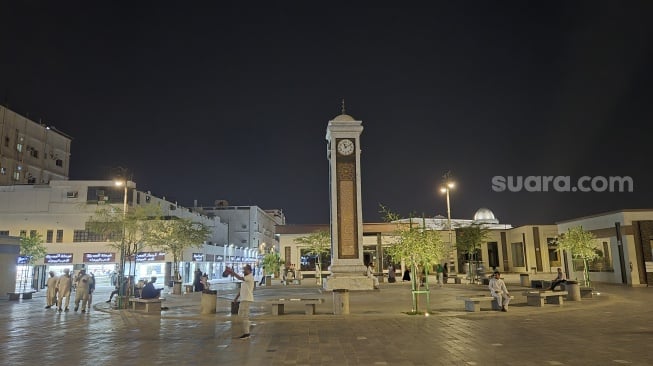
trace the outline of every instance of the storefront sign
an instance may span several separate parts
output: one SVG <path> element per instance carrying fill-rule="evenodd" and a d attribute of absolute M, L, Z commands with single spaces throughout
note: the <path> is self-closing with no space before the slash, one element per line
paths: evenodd
<path fill-rule="evenodd" d="M 215 261 L 220 262 L 224 261 L 224 257 L 222 255 L 218 255 L 215 257 Z"/>
<path fill-rule="evenodd" d="M 46 254 L 45 258 L 44 259 L 44 263 L 49 264 L 56 264 L 73 263 L 73 254 L 71 253 L 57 253 L 53 254 Z"/>
<path fill-rule="evenodd" d="M 83 259 L 84 263 L 108 263 L 115 262 L 115 253 L 84 253 L 84 255 Z"/>
<path fill-rule="evenodd" d="M 202 253 L 192 253 L 193 262 L 194 261 L 204 261 L 204 254 Z"/>
<path fill-rule="evenodd" d="M 17 264 L 21 265 L 25 264 L 28 264 L 29 262 L 30 257 L 28 256 L 19 256 L 17 259 Z"/>
<path fill-rule="evenodd" d="M 140 252 L 142 253 L 137 253 L 135 261 L 138 262 L 163 261 L 165 260 L 165 253 L 157 252 Z"/>

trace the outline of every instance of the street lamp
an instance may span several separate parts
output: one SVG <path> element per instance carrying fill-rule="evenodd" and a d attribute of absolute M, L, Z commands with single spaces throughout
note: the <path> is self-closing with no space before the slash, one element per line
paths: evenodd
<path fill-rule="evenodd" d="M 455 187 L 455 183 L 453 181 L 449 181 L 448 174 L 445 176 L 447 180 L 441 188 L 441 192 L 446 194 L 447 211 L 448 223 L 449 249 L 450 255 L 451 256 L 453 252 L 452 227 L 451 219 L 450 200 L 450 190 Z M 450 267 L 449 270 L 453 270 Z M 450 258 L 449 260 L 451 265 Z"/>
<path fill-rule="evenodd" d="M 118 309 L 123 309 L 123 296 L 125 296 L 124 291 L 127 287 L 122 285 L 124 279 L 125 257 L 125 246 L 126 224 L 126 218 L 128 198 L 128 181 L 124 180 L 115 180 L 114 182 L 116 187 L 124 187 L 123 198 L 123 208 L 122 231 L 122 235 L 120 249 L 120 266 L 118 274 Z"/>

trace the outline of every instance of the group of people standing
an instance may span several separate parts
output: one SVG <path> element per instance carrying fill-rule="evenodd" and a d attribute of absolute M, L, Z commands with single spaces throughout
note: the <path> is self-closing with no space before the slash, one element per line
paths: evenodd
<path fill-rule="evenodd" d="M 56 276 L 53 270 L 49 272 L 49 277 L 46 283 L 47 288 L 46 299 L 46 310 L 56 305 L 59 312 L 65 311 L 69 311 L 70 300 L 73 289 L 75 290 L 74 311 L 78 311 L 81 301 L 81 311 L 84 313 L 89 310 L 92 303 L 92 295 L 95 289 L 95 278 L 93 274 L 87 274 L 85 269 L 80 270 L 78 274 L 73 279 L 68 268 L 65 268 L 61 276 Z"/>

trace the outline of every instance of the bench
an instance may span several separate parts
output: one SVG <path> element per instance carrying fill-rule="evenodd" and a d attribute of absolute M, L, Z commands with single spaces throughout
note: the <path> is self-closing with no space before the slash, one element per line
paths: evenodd
<path fill-rule="evenodd" d="M 449 276 L 444 279 L 444 283 L 448 283 L 451 278 L 455 284 L 461 284 L 462 282 L 462 278 L 457 276 Z"/>
<path fill-rule="evenodd" d="M 549 280 L 531 280 L 531 288 L 537 288 L 548 289 L 551 285 L 551 281 Z"/>
<path fill-rule="evenodd" d="M 545 302 L 551 304 L 557 304 L 561 306 L 563 305 L 563 298 L 569 293 L 566 291 L 528 291 L 523 293 L 527 298 L 527 305 L 540 307 L 544 306 Z"/>
<path fill-rule="evenodd" d="M 144 310 L 148 313 L 159 312 L 160 314 L 161 308 L 161 302 L 166 300 L 163 298 L 155 298 L 151 299 L 135 298 L 133 297 L 128 300 L 132 305 L 132 310 L 136 311 L 137 310 Z"/>
<path fill-rule="evenodd" d="M 485 301 L 491 302 L 492 310 L 501 310 L 495 298 L 489 295 L 482 294 L 482 295 L 461 296 L 457 296 L 456 299 L 465 301 L 465 310 L 469 312 L 475 312 L 480 311 L 480 303 Z M 510 299 L 513 300 L 515 296 L 510 296 Z"/>
<path fill-rule="evenodd" d="M 7 295 L 9 296 L 9 300 L 12 301 L 16 301 L 20 299 L 21 295 L 23 300 L 32 299 L 32 294 L 36 291 L 28 291 L 26 292 L 8 292 Z"/>
<path fill-rule="evenodd" d="M 305 315 L 315 315 L 315 305 L 324 303 L 324 299 L 320 298 L 298 298 L 286 299 L 282 298 L 280 299 L 266 300 L 271 306 L 272 311 L 272 315 L 276 316 L 284 314 L 285 306 L 287 304 L 305 304 Z"/>

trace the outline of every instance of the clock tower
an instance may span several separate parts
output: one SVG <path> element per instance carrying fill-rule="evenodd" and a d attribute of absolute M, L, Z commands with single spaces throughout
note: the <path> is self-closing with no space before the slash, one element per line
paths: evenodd
<path fill-rule="evenodd" d="M 339 289 L 358 290 L 369 290 L 373 288 L 373 280 L 364 275 L 366 268 L 363 262 L 363 225 L 361 200 L 360 137 L 363 130 L 362 121 L 358 121 L 345 113 L 343 100 L 342 113 L 328 123 L 326 135 L 327 145 L 327 157 L 329 161 L 330 181 L 331 265 L 330 270 L 332 274 L 327 280 L 325 286 L 327 290 Z"/>

